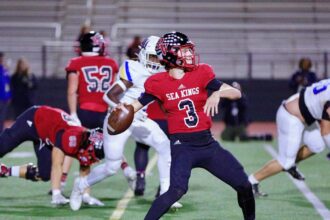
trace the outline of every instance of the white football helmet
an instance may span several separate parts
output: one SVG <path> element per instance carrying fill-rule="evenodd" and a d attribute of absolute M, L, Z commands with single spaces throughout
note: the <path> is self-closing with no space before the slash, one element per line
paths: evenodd
<path fill-rule="evenodd" d="M 140 50 L 138 55 L 139 61 L 139 62 L 145 66 L 150 73 L 157 73 L 163 71 L 164 71 L 164 67 L 159 62 L 155 62 L 150 59 L 150 55 L 152 55 L 154 57 L 153 59 L 157 58 L 157 60 L 158 60 L 156 52 L 155 48 L 157 43 L 160 38 L 156 36 L 151 36 L 143 40 L 143 41 L 140 46 Z"/>

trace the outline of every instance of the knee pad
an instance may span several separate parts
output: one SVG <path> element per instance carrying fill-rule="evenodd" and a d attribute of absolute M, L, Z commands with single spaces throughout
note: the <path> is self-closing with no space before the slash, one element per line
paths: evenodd
<path fill-rule="evenodd" d="M 27 170 L 25 176 L 26 179 L 28 180 L 35 181 L 39 181 L 40 179 L 39 171 L 38 170 L 37 166 L 31 163 L 30 162 L 27 166 Z"/>
<path fill-rule="evenodd" d="M 107 160 L 105 164 L 107 165 L 105 167 L 107 175 L 112 175 L 116 174 L 119 169 L 121 165 L 122 160 Z"/>
<path fill-rule="evenodd" d="M 284 158 L 278 157 L 277 161 L 278 161 L 281 166 L 282 166 L 283 170 L 286 170 L 294 166 L 295 164 L 295 158 Z"/>

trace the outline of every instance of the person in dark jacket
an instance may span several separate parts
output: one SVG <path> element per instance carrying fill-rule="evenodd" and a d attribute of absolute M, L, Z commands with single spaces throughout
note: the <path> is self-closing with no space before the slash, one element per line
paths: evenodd
<path fill-rule="evenodd" d="M 318 81 L 317 77 L 315 73 L 311 71 L 312 63 L 311 59 L 307 57 L 304 57 L 300 59 L 299 64 L 299 70 L 296 71 L 292 76 L 289 82 L 289 87 L 293 93 L 300 92 L 300 90 L 308 86 L 309 86 L 315 82 Z"/>
<path fill-rule="evenodd" d="M 14 112 L 15 118 L 21 114 L 27 109 L 35 104 L 35 91 L 37 87 L 37 80 L 35 75 L 30 71 L 30 67 L 28 61 L 24 58 L 20 58 L 17 62 L 16 69 L 11 79 L 10 83 L 12 91 L 12 102 L 11 102 Z"/>
<path fill-rule="evenodd" d="M 249 135 L 246 129 L 249 123 L 248 112 L 248 103 L 246 95 L 242 91 L 241 85 L 237 82 L 232 82 L 232 86 L 242 92 L 241 98 L 236 100 L 222 99 L 220 105 L 223 111 L 223 119 L 226 125 L 224 130 L 221 135 L 222 140 L 227 141 L 235 141 L 237 138 L 239 141 L 258 140 L 264 140 L 268 141 L 272 140 L 272 135 L 270 134 Z"/>

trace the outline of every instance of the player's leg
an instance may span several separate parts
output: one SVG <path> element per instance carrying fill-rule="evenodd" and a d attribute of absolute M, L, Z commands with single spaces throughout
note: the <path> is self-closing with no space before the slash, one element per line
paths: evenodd
<path fill-rule="evenodd" d="M 142 143 L 136 142 L 136 146 L 134 154 L 134 158 L 135 166 L 137 174 L 136 185 L 134 192 L 136 196 L 139 196 L 144 194 L 145 186 L 145 170 L 147 166 L 148 162 L 148 152 L 150 147 L 149 146 Z"/>
<path fill-rule="evenodd" d="M 82 193 L 89 187 L 103 180 L 109 176 L 113 175 L 117 172 L 121 165 L 122 161 L 123 153 L 125 144 L 131 133 L 130 129 L 127 130 L 120 134 L 116 135 L 112 135 L 108 134 L 107 129 L 107 121 L 106 119 L 103 128 L 104 142 L 104 146 L 105 160 L 102 164 L 98 165 L 92 169 L 88 176 L 76 178 L 70 198 L 70 205 L 71 209 L 76 210 L 80 208 L 82 200 Z"/>
<path fill-rule="evenodd" d="M 257 192 L 258 186 L 259 182 L 263 180 L 284 170 L 288 170 L 295 165 L 295 161 L 299 150 L 303 132 L 305 127 L 303 123 L 299 119 L 292 115 L 288 113 L 282 105 L 281 105 L 277 113 L 276 119 L 278 134 L 278 142 L 279 154 L 277 160 L 272 160 L 268 162 L 260 169 L 254 173 L 249 176 L 249 180 Z M 260 195 L 265 195 L 261 193 Z"/>
<path fill-rule="evenodd" d="M 180 147 L 174 146 L 171 147 L 171 154 L 172 158 L 171 167 L 170 186 L 167 192 L 161 195 L 154 201 L 145 218 L 145 220 L 151 220 L 158 219 L 166 213 L 170 209 L 171 205 L 180 199 L 188 190 L 188 184 L 191 173 L 192 166 L 194 162 L 194 158 L 190 158 L 189 147 L 181 145 Z"/>
<path fill-rule="evenodd" d="M 206 150 L 207 157 L 199 162 L 198 166 L 203 168 L 207 170 L 215 176 L 229 185 L 236 190 L 238 203 L 242 210 L 243 214 L 245 220 L 255 220 L 255 203 L 253 194 L 252 190 L 252 186 L 248 180 L 248 178 L 242 166 L 236 158 L 228 151 L 219 146 L 219 143 L 214 140 L 209 146 L 211 146 Z"/>
<path fill-rule="evenodd" d="M 150 146 L 154 148 L 158 154 L 158 159 L 157 163 L 158 167 L 160 182 L 160 188 L 161 188 L 160 192 L 161 194 L 167 191 L 169 186 L 170 169 L 171 153 L 170 146 L 170 142 L 166 135 L 160 128 L 157 123 L 156 123 L 150 119 L 146 119 L 145 121 L 136 121 L 133 127 L 132 132 L 133 137 L 136 141 L 141 142 Z"/>
<path fill-rule="evenodd" d="M 34 120 L 34 114 L 37 108 L 31 107 L 19 116 L 16 120 L 12 127 L 5 129 L 0 135 L 0 157 L 2 157 L 14 149 L 20 144 L 25 141 L 30 140 L 38 140 L 38 135 L 35 128 L 33 118 Z"/>

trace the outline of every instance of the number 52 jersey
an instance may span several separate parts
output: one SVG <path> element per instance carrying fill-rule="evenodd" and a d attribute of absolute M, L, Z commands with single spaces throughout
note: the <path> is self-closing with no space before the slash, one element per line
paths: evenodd
<path fill-rule="evenodd" d="M 70 60 L 66 68 L 66 73 L 74 73 L 78 74 L 79 79 L 78 94 L 78 99 L 79 107 L 82 109 L 100 112 L 105 112 L 109 106 L 103 101 L 103 95 L 110 87 L 113 83 L 116 77 L 118 70 L 118 66 L 116 62 L 112 59 L 107 57 L 101 56 L 80 56 Z"/>
<path fill-rule="evenodd" d="M 211 118 L 204 113 L 203 107 L 205 104 L 208 97 L 207 89 L 206 88 L 209 82 L 215 78 L 215 74 L 210 66 L 206 64 L 199 64 L 196 70 L 190 72 L 186 72 L 183 78 L 179 79 L 175 79 L 170 76 L 169 73 L 165 72 L 153 75 L 146 80 L 145 87 L 146 93 L 156 96 L 161 102 L 167 113 L 168 118 L 169 134 L 180 133 L 188 133 L 211 129 Z"/>

